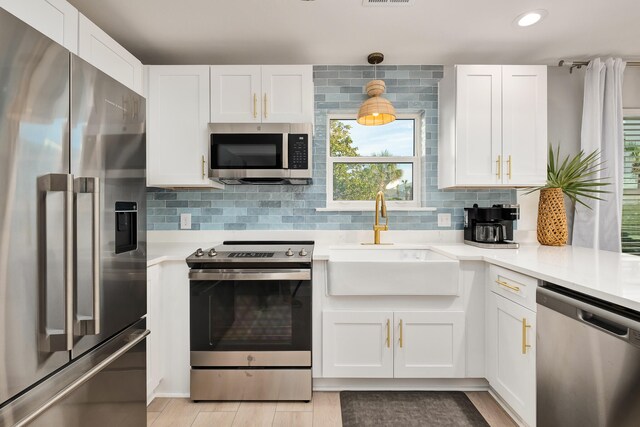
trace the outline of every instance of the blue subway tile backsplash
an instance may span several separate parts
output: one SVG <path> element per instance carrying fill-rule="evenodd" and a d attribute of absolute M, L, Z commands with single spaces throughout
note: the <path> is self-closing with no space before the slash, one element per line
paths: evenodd
<path fill-rule="evenodd" d="M 370 66 L 319 65 L 314 67 L 315 107 L 315 128 L 313 144 L 313 184 L 306 186 L 227 186 L 225 190 L 194 189 L 190 190 L 168 190 L 149 188 L 147 194 L 148 230 L 179 230 L 181 213 L 191 213 L 193 230 L 366 230 L 372 227 L 372 212 L 315 211 L 326 206 L 326 155 L 327 113 L 356 113 L 360 104 L 367 97 L 363 86 L 375 76 Z M 377 77 L 385 80 L 387 87 L 386 97 L 394 104 L 398 113 L 424 113 L 424 141 L 425 153 L 422 182 L 422 206 L 435 207 L 438 211 L 390 211 L 390 228 L 397 230 L 437 230 L 437 213 L 448 213 L 452 215 L 452 229 L 463 229 L 463 208 L 477 202 L 481 207 L 497 203 L 516 203 L 515 190 L 437 190 L 438 84 L 443 75 L 443 67 L 438 65 L 385 65 L 377 67 Z"/>

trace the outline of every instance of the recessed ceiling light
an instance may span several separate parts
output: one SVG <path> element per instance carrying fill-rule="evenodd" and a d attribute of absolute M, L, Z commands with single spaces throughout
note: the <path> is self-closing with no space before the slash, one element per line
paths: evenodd
<path fill-rule="evenodd" d="M 545 17 L 547 16 L 548 12 L 542 8 L 538 10 L 530 11 L 522 14 L 517 17 L 514 22 L 517 26 L 522 27 L 527 27 L 535 24 L 541 21 Z"/>

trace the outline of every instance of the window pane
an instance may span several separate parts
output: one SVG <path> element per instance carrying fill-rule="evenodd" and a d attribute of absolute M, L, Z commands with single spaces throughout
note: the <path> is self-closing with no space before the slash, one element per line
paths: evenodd
<path fill-rule="evenodd" d="M 624 160 L 624 189 L 640 189 L 640 118 L 625 118 L 624 123 L 625 157 Z"/>
<path fill-rule="evenodd" d="M 366 126 L 360 125 L 354 120 L 330 120 L 331 129 L 330 140 L 330 153 L 331 157 L 358 156 L 414 156 L 414 133 L 415 121 L 411 119 L 399 119 L 389 124 L 380 126 Z"/>
<path fill-rule="evenodd" d="M 333 163 L 333 201 L 359 201 L 374 200 L 378 191 L 383 191 L 387 201 L 413 201 L 413 163 Z"/>
<path fill-rule="evenodd" d="M 624 123 L 624 131 L 625 149 L 624 156 L 624 187 L 621 236 L 622 238 L 622 251 L 636 255 L 640 255 L 640 118 L 625 118 Z"/>
<path fill-rule="evenodd" d="M 631 253 L 635 255 L 640 255 L 640 195 L 625 194 L 623 200 L 622 223 L 622 252 Z"/>

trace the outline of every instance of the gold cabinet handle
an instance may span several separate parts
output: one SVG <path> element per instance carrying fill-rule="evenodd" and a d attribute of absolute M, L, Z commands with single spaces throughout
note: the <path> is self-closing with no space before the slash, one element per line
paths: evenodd
<path fill-rule="evenodd" d="M 254 119 L 257 119 L 257 95 L 255 92 L 253 95 L 253 115 Z"/>
<path fill-rule="evenodd" d="M 267 106 L 268 102 L 267 99 L 267 95 L 265 92 L 263 99 L 264 97 L 264 117 L 267 118 L 268 118 Z"/>
<path fill-rule="evenodd" d="M 520 291 L 520 287 L 508 284 L 509 283 L 500 280 L 496 280 L 495 282 L 500 285 L 507 288 L 512 290 L 518 292 Z"/>
<path fill-rule="evenodd" d="M 531 347 L 531 345 L 527 344 L 527 328 L 529 328 L 532 326 L 527 324 L 527 322 L 526 318 L 522 318 L 522 354 L 526 354 L 527 353 L 527 349 Z"/>
<path fill-rule="evenodd" d="M 205 179 L 206 175 L 205 174 L 205 157 L 206 156 L 202 155 L 201 170 L 202 168 L 202 179 Z"/>
<path fill-rule="evenodd" d="M 391 320 L 387 319 L 386 324 L 386 344 L 387 348 L 390 348 L 391 341 L 390 334 L 390 321 Z"/>
<path fill-rule="evenodd" d="M 399 344 L 400 348 L 403 348 L 403 321 L 404 320 L 400 319 L 399 324 L 399 333 L 400 331 L 399 340 Z"/>
<path fill-rule="evenodd" d="M 512 156 L 510 155 L 509 154 L 507 162 L 508 164 L 508 179 L 511 180 L 512 178 Z"/>
<path fill-rule="evenodd" d="M 501 177 L 501 168 L 502 170 L 501 161 L 501 155 L 498 155 L 498 157 L 496 161 L 497 167 L 497 172 L 496 174 L 498 179 L 502 178 Z"/>

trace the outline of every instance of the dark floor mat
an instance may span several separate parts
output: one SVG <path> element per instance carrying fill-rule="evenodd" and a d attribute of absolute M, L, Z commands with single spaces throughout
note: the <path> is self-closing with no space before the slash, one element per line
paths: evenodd
<path fill-rule="evenodd" d="M 489 425 L 468 398 L 463 392 L 365 391 L 342 391 L 340 395 L 343 427 L 388 427 L 392 426 L 405 427 L 453 426 L 458 427 L 488 427 Z"/>

